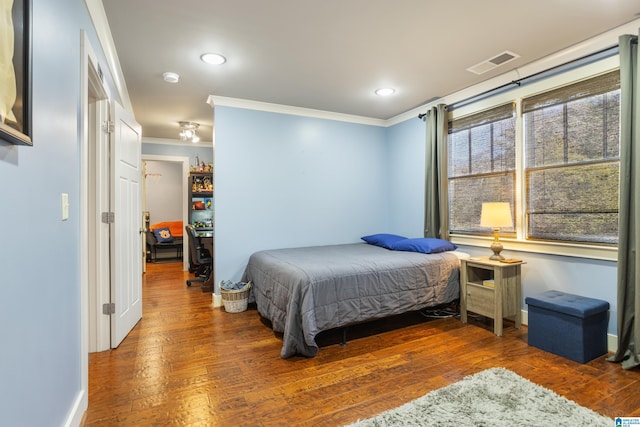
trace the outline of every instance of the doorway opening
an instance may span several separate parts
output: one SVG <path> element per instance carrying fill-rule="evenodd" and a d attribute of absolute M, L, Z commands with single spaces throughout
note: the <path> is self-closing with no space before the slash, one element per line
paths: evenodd
<path fill-rule="evenodd" d="M 169 182 L 169 185 L 174 186 L 180 189 L 180 207 L 174 212 L 174 207 L 163 207 L 157 209 L 163 209 L 163 215 L 169 215 L 167 216 L 154 217 L 153 206 L 149 206 L 147 202 L 155 203 L 156 196 L 163 196 L 150 193 L 157 190 L 154 186 L 154 182 L 166 177 L 159 177 L 150 169 L 144 168 L 145 174 L 145 178 L 143 182 L 143 189 L 142 200 L 144 212 L 150 212 L 150 224 L 179 218 L 172 217 L 178 215 L 182 221 L 183 225 L 188 224 L 188 195 L 189 157 L 161 155 L 142 154 L 142 160 L 145 164 L 148 162 L 153 162 L 157 163 L 159 168 L 164 169 L 164 174 L 169 173 L 175 168 L 179 169 L 178 178 L 179 182 Z M 184 234 L 182 252 L 183 258 L 182 262 L 184 271 L 189 269 L 188 252 L 188 242 Z M 175 189 L 172 193 L 176 193 Z"/>

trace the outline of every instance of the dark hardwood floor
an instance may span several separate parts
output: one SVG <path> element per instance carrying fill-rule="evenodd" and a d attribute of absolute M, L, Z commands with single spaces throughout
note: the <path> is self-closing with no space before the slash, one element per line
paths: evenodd
<path fill-rule="evenodd" d="M 186 274 L 179 263 L 149 264 L 143 285 L 143 318 L 118 349 L 89 355 L 89 408 L 85 416 L 85 426 L 340 426 L 390 409 L 487 368 L 505 367 L 580 404 L 608 416 L 640 416 L 640 371 L 623 371 L 619 365 L 606 362 L 604 356 L 586 364 L 580 364 L 528 346 L 526 326 L 518 330 L 507 322 L 503 338 L 493 335 L 491 321 L 472 320 L 466 325 L 455 318 L 427 320 L 417 312 L 350 329 L 351 339 L 345 348 L 339 344 L 340 333 L 324 333 L 320 340 L 323 346 L 315 358 L 296 357 L 284 360 L 279 357 L 281 341 L 261 320 L 255 308 L 241 313 L 227 313 L 221 308 L 213 308 L 210 293 L 203 293 L 199 287 L 185 287 Z"/>

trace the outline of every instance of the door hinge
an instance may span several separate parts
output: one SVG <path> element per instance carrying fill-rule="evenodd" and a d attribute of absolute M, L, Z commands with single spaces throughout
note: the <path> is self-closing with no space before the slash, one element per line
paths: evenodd
<path fill-rule="evenodd" d="M 103 305 L 103 314 L 106 315 L 116 314 L 115 307 L 115 303 L 106 303 L 104 304 Z"/>
<path fill-rule="evenodd" d="M 102 212 L 101 215 L 101 219 L 102 223 L 109 224 L 114 223 L 115 221 L 115 213 L 113 212 Z"/>
<path fill-rule="evenodd" d="M 112 121 L 105 121 L 103 124 L 103 130 L 104 132 L 109 134 L 114 132 L 115 130 L 115 123 Z"/>

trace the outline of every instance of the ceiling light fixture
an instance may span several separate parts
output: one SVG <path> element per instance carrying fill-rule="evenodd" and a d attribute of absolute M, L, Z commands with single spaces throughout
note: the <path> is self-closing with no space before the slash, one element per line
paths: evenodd
<path fill-rule="evenodd" d="M 395 89 L 391 88 L 380 88 L 375 91 L 376 94 L 380 96 L 388 96 L 393 94 L 394 92 L 395 94 Z"/>
<path fill-rule="evenodd" d="M 191 141 L 192 143 L 196 143 L 200 141 L 200 139 L 197 134 L 197 130 L 200 126 L 199 123 L 183 121 L 179 121 L 180 129 L 181 129 L 179 134 L 180 140 L 184 142 Z"/>
<path fill-rule="evenodd" d="M 165 82 L 172 83 L 176 83 L 178 82 L 180 77 L 179 74 L 178 74 L 174 72 L 166 72 L 164 73 L 163 74 L 163 78 Z"/>
<path fill-rule="evenodd" d="M 225 63 L 226 62 L 226 58 L 222 55 L 217 53 L 205 53 L 200 57 L 203 62 L 213 65 L 220 65 Z"/>

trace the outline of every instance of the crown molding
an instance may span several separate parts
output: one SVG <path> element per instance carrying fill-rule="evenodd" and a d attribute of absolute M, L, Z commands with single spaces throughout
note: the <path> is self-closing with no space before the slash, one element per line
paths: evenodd
<path fill-rule="evenodd" d="M 215 108 L 215 106 L 222 106 L 247 109 L 276 113 L 323 119 L 369 125 L 381 127 L 386 127 L 386 120 L 345 114 L 327 111 L 262 102 L 243 99 L 224 97 L 214 95 L 210 95 L 207 100 L 208 104 Z"/>

